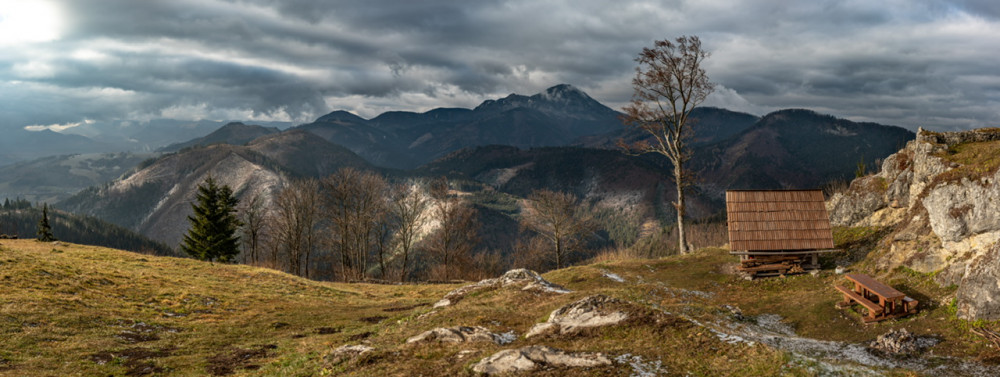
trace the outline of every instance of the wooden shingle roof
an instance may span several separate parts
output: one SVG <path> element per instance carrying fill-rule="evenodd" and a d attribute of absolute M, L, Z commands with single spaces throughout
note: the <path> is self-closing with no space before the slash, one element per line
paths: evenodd
<path fill-rule="evenodd" d="M 730 245 L 732 251 L 785 251 L 830 249 L 834 247 L 829 217 L 821 190 L 735 190 L 726 192 L 727 219 Z"/>

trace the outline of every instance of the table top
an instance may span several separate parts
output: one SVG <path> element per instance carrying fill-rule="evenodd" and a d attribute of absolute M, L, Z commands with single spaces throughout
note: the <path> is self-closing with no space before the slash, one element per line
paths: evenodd
<path fill-rule="evenodd" d="M 892 300 L 904 298 L 905 294 L 891 287 L 879 282 L 867 275 L 863 274 L 848 274 L 844 276 L 848 279 L 863 286 L 873 293 L 887 300 Z"/>

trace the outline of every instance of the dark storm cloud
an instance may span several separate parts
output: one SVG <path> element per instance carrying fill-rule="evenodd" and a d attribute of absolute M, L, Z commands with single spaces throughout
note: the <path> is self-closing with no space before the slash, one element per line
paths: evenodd
<path fill-rule="evenodd" d="M 805 107 L 857 120 L 946 129 L 1000 124 L 1000 73 L 993 67 L 1000 56 L 993 41 L 1000 31 L 998 6 L 992 1 L 819 1 L 813 2 L 757 1 L 741 3 L 726 1 L 449 1 L 191 0 L 167 1 L 93 0 L 59 2 L 66 22 L 58 40 L 21 46 L 0 56 L 0 114 L 8 126 L 154 117 L 288 119 L 305 122 L 333 109 L 346 109 L 370 117 L 388 109 L 423 110 L 440 106 L 472 107 L 485 99 L 516 93 L 530 94 L 559 83 L 575 84 L 609 106 L 618 107 L 629 99 L 634 54 L 654 40 L 687 34 L 699 35 L 713 55 L 707 63 L 708 73 L 720 87 L 709 103 L 759 114 L 780 108 Z"/>

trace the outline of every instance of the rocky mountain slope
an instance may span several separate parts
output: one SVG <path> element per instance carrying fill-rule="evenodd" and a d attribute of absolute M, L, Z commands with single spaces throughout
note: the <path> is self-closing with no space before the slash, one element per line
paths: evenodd
<path fill-rule="evenodd" d="M 315 282 L 268 269 L 242 265 L 213 264 L 182 258 L 164 258 L 89 246 L 21 240 L 0 240 L 0 276 L 8 289 L 0 290 L 0 354 L 0 374 L 21 376 L 64 375 L 145 375 L 149 374 L 286 376 L 291 375 L 434 375 L 467 376 L 519 371 L 536 375 L 622 376 L 645 375 L 860 375 L 991 376 L 1000 371 L 987 360 L 998 357 L 997 351 L 968 336 L 966 323 L 953 317 L 945 307 L 928 308 L 913 318 L 860 327 L 860 315 L 834 307 L 841 296 L 829 286 L 842 278 L 831 272 L 749 282 L 727 273 L 736 260 L 723 249 L 703 249 L 691 255 L 656 259 L 610 260 L 538 274 L 520 269 L 475 283 L 386 285 Z M 887 282 L 911 287 L 909 294 L 937 295 L 922 276 L 902 274 Z"/>
<path fill-rule="evenodd" d="M 1000 319 L 1000 287 L 996 283 L 1000 278 L 1000 189 L 998 168 L 1000 164 L 1000 129 L 982 129 L 973 131 L 939 133 L 922 131 L 901 150 L 885 159 L 879 173 L 854 180 L 846 192 L 833 195 L 828 204 L 834 225 L 882 227 L 892 230 L 873 259 L 879 269 L 891 269 L 901 265 L 922 273 L 933 274 L 939 284 L 957 286 L 956 300 L 958 313 L 962 318 L 995 320 Z"/>
<path fill-rule="evenodd" d="M 190 204 L 194 199 L 198 187 L 209 175 L 221 184 L 229 185 L 240 200 L 261 194 L 268 201 L 289 178 L 299 176 L 325 176 L 342 167 L 369 168 L 367 162 L 342 147 L 332 144 L 303 131 L 290 131 L 260 138 L 244 146 L 221 144 L 191 149 L 181 153 L 167 155 L 103 187 L 92 187 L 60 203 L 58 207 L 70 211 L 99 217 L 129 228 L 171 245 L 177 245 L 188 226 L 186 218 L 191 212 Z"/>
<path fill-rule="evenodd" d="M 654 156 L 630 156 L 615 150 L 580 148 L 576 147 L 556 147 L 525 149 L 507 146 L 486 146 L 460 150 L 415 170 L 415 174 L 426 176 L 446 175 L 473 180 L 490 186 L 499 191 L 519 197 L 527 197 L 533 190 L 544 189 L 572 193 L 597 208 L 606 208 L 618 210 L 625 216 L 650 221 L 670 219 L 672 209 L 668 201 L 675 197 L 666 162 Z M 694 218 L 703 218 L 714 214 L 719 207 L 718 198 L 710 198 L 696 195 L 691 199 L 689 213 Z"/>

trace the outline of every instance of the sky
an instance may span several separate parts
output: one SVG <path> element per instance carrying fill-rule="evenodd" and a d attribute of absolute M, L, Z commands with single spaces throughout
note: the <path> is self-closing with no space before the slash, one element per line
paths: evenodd
<path fill-rule="evenodd" d="M 711 53 L 704 67 L 717 89 L 705 104 L 760 115 L 779 109 L 804 108 L 857 121 L 871 121 L 914 129 L 953 130 L 1000 125 L 1000 2 L 989 0 L 949 1 L 889 0 L 786 1 L 672 0 L 659 1 L 547 0 L 407 1 L 353 0 L 0 0 L 0 128 L 63 129 L 90 122 L 141 121 L 155 118 L 308 122 L 333 110 L 347 110 L 368 119 L 389 110 L 424 111 L 439 107 L 474 107 L 481 102 L 514 93 L 530 95 L 563 82 L 577 87 L 617 111 L 631 98 L 636 54 L 656 40 L 696 34 Z"/>

